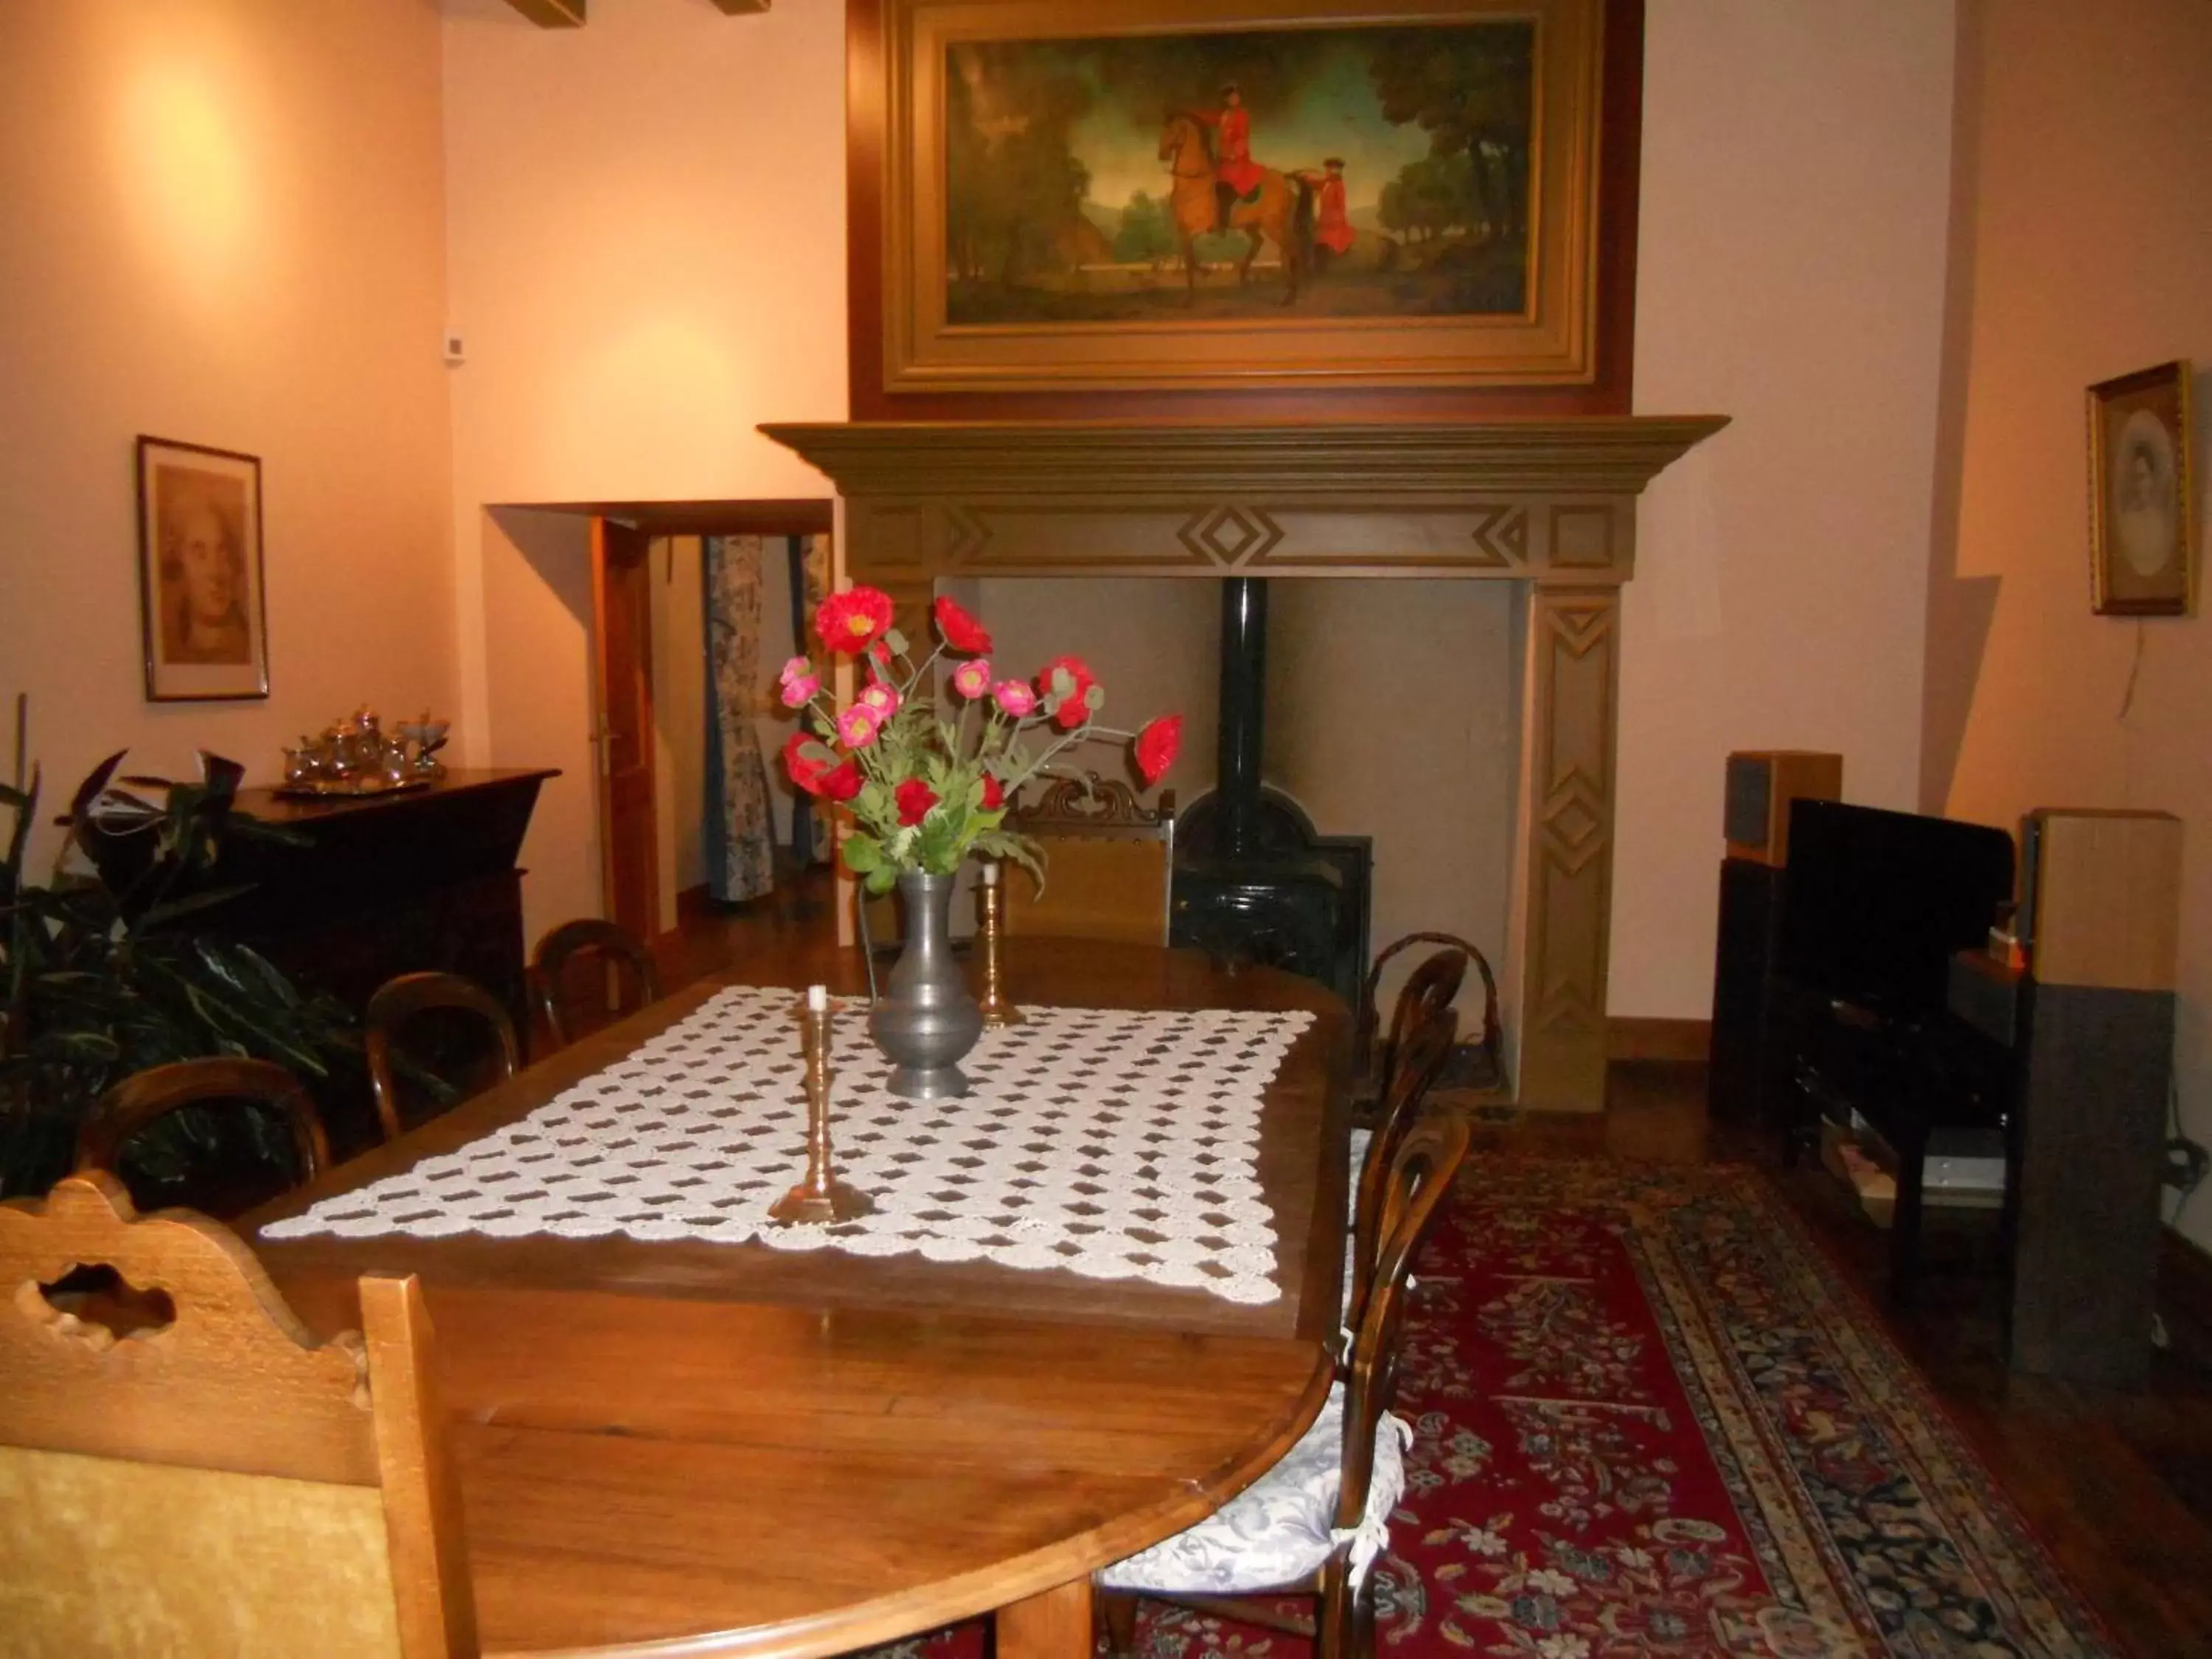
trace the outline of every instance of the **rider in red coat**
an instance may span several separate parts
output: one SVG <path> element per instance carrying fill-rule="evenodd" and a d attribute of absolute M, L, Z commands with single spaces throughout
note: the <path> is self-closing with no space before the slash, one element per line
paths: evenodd
<path fill-rule="evenodd" d="M 1218 112 L 1194 111 L 1200 119 L 1216 131 L 1216 191 L 1218 206 L 1217 230 L 1228 230 L 1234 203 L 1256 188 L 1263 177 L 1262 170 L 1251 159 L 1249 146 L 1249 113 L 1243 106 L 1239 87 L 1232 82 L 1220 88 L 1223 107 Z"/>

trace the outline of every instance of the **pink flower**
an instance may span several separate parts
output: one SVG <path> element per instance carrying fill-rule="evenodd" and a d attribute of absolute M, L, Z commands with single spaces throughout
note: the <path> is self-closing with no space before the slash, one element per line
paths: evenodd
<path fill-rule="evenodd" d="M 797 708 L 805 707 L 820 690 L 820 679 L 811 672 L 811 665 L 805 656 L 795 656 L 784 665 L 780 677 L 781 701 L 786 708 Z"/>
<path fill-rule="evenodd" d="M 960 663 L 951 677 L 951 683 L 954 690 L 962 696 L 971 699 L 980 698 L 988 690 L 990 684 L 988 662 L 981 659 Z"/>
<path fill-rule="evenodd" d="M 865 702 L 858 702 L 840 714 L 836 722 L 837 736 L 848 747 L 856 750 L 867 747 L 875 741 L 883 718 Z"/>
<path fill-rule="evenodd" d="M 1006 714 L 1018 720 L 1033 713 L 1038 701 L 1036 692 L 1028 684 L 1018 680 L 1007 680 L 998 684 L 993 690 L 993 696 L 999 708 Z"/>
<path fill-rule="evenodd" d="M 871 682 L 859 695 L 858 704 L 873 711 L 878 721 L 886 720 L 899 709 L 902 700 L 896 690 L 886 682 L 878 680 Z"/>

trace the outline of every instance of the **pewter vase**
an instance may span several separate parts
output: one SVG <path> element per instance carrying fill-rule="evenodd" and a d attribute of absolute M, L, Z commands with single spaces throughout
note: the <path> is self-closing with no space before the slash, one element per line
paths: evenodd
<path fill-rule="evenodd" d="M 957 1063 L 973 1048 L 982 1030 L 981 1011 L 951 951 L 949 907 L 957 878 L 912 871 L 899 874 L 898 884 L 904 904 L 906 933 L 902 951 L 870 1015 L 870 1034 L 892 1066 L 887 1086 L 894 1096 L 927 1101 L 967 1095 L 970 1085 Z"/>

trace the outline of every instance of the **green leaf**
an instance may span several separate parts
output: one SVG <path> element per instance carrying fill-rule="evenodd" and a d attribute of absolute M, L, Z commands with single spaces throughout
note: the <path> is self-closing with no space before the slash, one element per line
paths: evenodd
<path fill-rule="evenodd" d="M 883 866 L 869 872 L 863 879 L 864 889 L 871 895 L 879 896 L 890 891 L 896 884 L 896 872 L 889 866 Z"/>
<path fill-rule="evenodd" d="M 1105 693 L 1103 688 L 1094 684 L 1085 690 L 1083 701 L 1085 707 L 1094 715 L 1103 708 L 1105 701 Z"/>
<path fill-rule="evenodd" d="M 870 875 L 883 866 L 882 848 L 874 837 L 862 833 L 848 835 L 842 843 L 842 855 L 847 869 L 856 876 Z"/>
<path fill-rule="evenodd" d="M 894 626 L 886 629 L 883 636 L 884 641 L 895 655 L 906 655 L 909 648 L 907 636 L 897 628 Z"/>
<path fill-rule="evenodd" d="M 205 890 L 154 906 L 140 917 L 137 925 L 141 930 L 158 929 L 178 918 L 221 905 L 251 890 L 254 884 L 244 883 Z"/>

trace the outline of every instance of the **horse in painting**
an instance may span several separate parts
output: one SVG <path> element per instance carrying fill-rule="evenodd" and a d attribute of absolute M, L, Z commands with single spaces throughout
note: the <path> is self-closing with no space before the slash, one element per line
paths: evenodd
<path fill-rule="evenodd" d="M 1312 213 L 1312 184 L 1303 177 L 1291 179 L 1263 167 L 1257 196 L 1233 204 L 1229 228 L 1243 230 L 1248 243 L 1237 264 L 1240 287 L 1249 282 L 1251 264 L 1265 242 L 1272 242 L 1279 252 L 1285 277 L 1285 305 L 1295 301 L 1309 260 Z M 1214 229 L 1217 223 L 1216 167 L 1210 129 L 1194 116 L 1180 112 L 1169 114 L 1159 141 L 1158 159 L 1168 164 L 1172 182 L 1170 206 L 1186 273 L 1188 299 L 1194 303 L 1200 263 L 1194 245 L 1196 238 Z"/>

